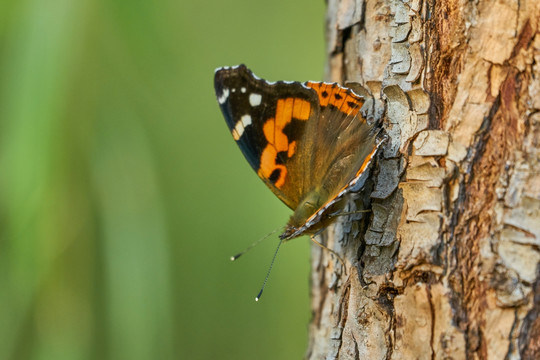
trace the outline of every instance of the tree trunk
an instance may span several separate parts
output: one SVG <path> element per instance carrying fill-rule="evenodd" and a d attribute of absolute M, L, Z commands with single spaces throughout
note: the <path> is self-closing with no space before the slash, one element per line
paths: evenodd
<path fill-rule="evenodd" d="M 307 359 L 540 359 L 540 169 L 538 145 L 540 138 L 540 1 L 468 1 L 328 0 L 327 31 L 328 80 L 340 82 L 352 81 L 361 83 L 373 97 L 372 116 L 382 118 L 389 139 L 372 173 L 373 185 L 367 191 L 368 216 L 352 215 L 323 232 L 321 240 L 343 256 L 347 269 L 329 252 L 312 246 L 312 318 Z M 349 202 L 352 209 L 366 198 Z"/>

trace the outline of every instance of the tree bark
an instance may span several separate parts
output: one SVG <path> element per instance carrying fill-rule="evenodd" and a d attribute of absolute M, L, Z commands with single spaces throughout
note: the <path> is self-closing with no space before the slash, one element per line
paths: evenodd
<path fill-rule="evenodd" d="M 368 206 L 372 211 L 366 216 L 356 214 L 342 219 L 324 232 L 321 240 L 343 256 L 347 269 L 329 252 L 312 246 L 311 303 L 313 314 L 306 357 L 310 359 L 540 359 L 540 167 L 539 156 L 540 126 L 540 1 L 468 1 L 328 0 L 327 27 L 327 80 L 343 83 L 353 81 L 362 84 L 369 100 L 371 116 L 382 119 L 389 139 L 372 172 L 372 184 L 349 202 L 349 209 Z"/>

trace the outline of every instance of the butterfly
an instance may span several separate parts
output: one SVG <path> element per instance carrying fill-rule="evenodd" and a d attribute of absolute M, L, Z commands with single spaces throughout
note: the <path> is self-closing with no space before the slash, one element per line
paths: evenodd
<path fill-rule="evenodd" d="M 216 69 L 214 83 L 217 100 L 232 135 L 250 165 L 273 193 L 291 209 L 293 213 L 280 236 L 280 240 L 288 240 L 304 235 L 313 235 L 325 228 L 333 221 L 335 211 L 345 194 L 362 187 L 365 182 L 369 167 L 383 141 L 377 140 L 376 131 L 360 113 L 365 100 L 351 89 L 335 83 L 282 81 L 271 82 L 258 78 L 244 65 Z"/>

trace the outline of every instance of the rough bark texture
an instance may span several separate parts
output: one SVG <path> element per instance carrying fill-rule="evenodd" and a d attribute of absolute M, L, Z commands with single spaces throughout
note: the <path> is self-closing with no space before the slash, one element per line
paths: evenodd
<path fill-rule="evenodd" d="M 328 0 L 327 31 L 328 80 L 340 82 L 354 81 L 363 85 L 371 116 L 384 119 L 384 126 L 390 138 L 373 172 L 373 182 L 366 194 L 350 201 L 350 208 L 370 206 L 369 216 L 357 214 L 328 229 L 321 240 L 344 256 L 347 270 L 332 255 L 316 246 L 312 248 L 312 319 L 307 359 L 540 359 L 540 170 L 539 153 L 540 131 L 540 1 L 395 1 Z"/>

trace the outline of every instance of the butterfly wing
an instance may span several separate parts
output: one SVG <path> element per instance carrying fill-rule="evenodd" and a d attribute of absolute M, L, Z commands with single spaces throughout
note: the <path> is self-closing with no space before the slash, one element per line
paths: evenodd
<path fill-rule="evenodd" d="M 215 88 L 217 98 L 231 133 L 251 166 L 271 190 L 288 206 L 295 211 L 288 224 L 288 232 L 297 236 L 316 222 L 329 206 L 355 183 L 373 156 L 377 147 L 372 129 L 359 112 L 364 100 L 351 90 L 338 85 L 318 82 L 281 82 L 271 83 L 256 77 L 243 65 L 235 67 L 217 69 L 215 76 Z"/>
<path fill-rule="evenodd" d="M 353 178 L 357 176 L 363 164 L 375 147 L 375 133 L 372 126 L 368 124 L 360 112 L 364 99 L 349 89 L 334 83 L 310 82 L 305 84 L 316 91 L 319 99 L 320 109 L 320 115 L 317 123 L 309 124 L 317 129 L 308 129 L 306 131 L 315 135 L 311 148 L 305 151 L 311 153 L 311 177 L 313 181 L 312 187 L 319 183 L 328 192 L 330 197 L 336 196 Z"/>
<path fill-rule="evenodd" d="M 319 117 L 308 124 L 305 130 L 306 138 L 301 141 L 297 152 L 299 158 L 304 159 L 304 193 L 303 198 L 289 222 L 288 234 L 296 234 L 292 237 L 300 235 L 299 229 L 305 230 L 312 224 L 306 224 L 316 222 L 314 216 L 318 217 L 352 185 L 354 185 L 373 157 L 377 147 L 372 126 L 368 124 L 361 114 L 360 110 L 363 104 L 363 98 L 354 93 L 351 89 L 345 88 L 335 84 L 316 82 L 307 82 L 306 86 L 312 89 L 316 92 L 319 101 Z"/>
<path fill-rule="evenodd" d="M 299 82 L 282 82 L 270 83 L 255 76 L 243 65 L 235 67 L 218 69 L 215 74 L 215 87 L 216 95 L 227 124 L 234 138 L 247 160 L 258 175 L 274 193 L 291 209 L 295 210 L 305 193 L 305 164 L 308 164 L 307 159 L 299 159 L 297 149 L 303 147 L 302 143 L 308 137 L 305 133 L 309 123 L 315 122 L 319 117 L 319 101 L 316 92 Z"/>

